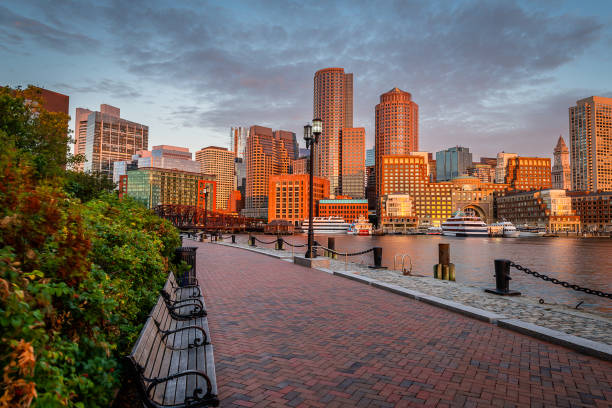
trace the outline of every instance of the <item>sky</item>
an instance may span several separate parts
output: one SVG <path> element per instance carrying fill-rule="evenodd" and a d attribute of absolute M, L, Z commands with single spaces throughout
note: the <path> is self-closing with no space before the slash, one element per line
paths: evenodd
<path fill-rule="evenodd" d="M 104 103 L 119 107 L 123 118 L 149 126 L 149 146 L 168 144 L 188 147 L 193 151 L 211 145 L 229 147 L 229 127 L 259 125 L 295 132 L 302 147 L 303 125 L 313 118 L 313 74 L 321 68 L 340 67 L 354 74 L 354 126 L 366 128 L 366 148 L 374 146 L 375 108 L 381 94 L 395 87 L 410 92 L 419 109 L 419 150 L 433 152 L 457 145 L 469 147 L 476 159 L 481 156 L 491 157 L 501 150 L 522 155 L 550 157 L 559 135 L 568 136 L 568 108 L 580 99 L 595 95 L 612 97 L 612 1 L 515 0 L 423 1 L 190 1 L 1 0 L 0 5 L 0 84 L 16 87 L 32 84 L 69 95 L 71 116 L 78 106 L 95 110 Z"/>

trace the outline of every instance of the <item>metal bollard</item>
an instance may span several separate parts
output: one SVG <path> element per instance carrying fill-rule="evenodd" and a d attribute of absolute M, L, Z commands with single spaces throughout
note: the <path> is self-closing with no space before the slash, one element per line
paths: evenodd
<path fill-rule="evenodd" d="M 232 244 L 235 244 L 236 242 L 236 237 L 233 233 L 232 235 Z"/>
<path fill-rule="evenodd" d="M 255 237 L 251 235 L 249 235 L 249 246 L 255 247 Z"/>
<path fill-rule="evenodd" d="M 276 249 L 279 250 L 283 250 L 283 238 L 281 236 L 277 236 Z"/>
<path fill-rule="evenodd" d="M 439 263 L 434 265 L 433 268 L 434 278 L 438 279 L 445 280 L 455 281 L 455 265 L 452 263 L 450 263 L 450 244 L 446 243 L 440 243 L 438 252 L 439 258 Z"/>
<path fill-rule="evenodd" d="M 503 259 L 495 259 L 494 262 L 495 269 L 496 287 L 495 289 L 485 289 L 486 292 L 495 294 L 500 295 L 520 295 L 521 293 L 517 291 L 509 290 L 509 281 L 511 280 L 510 273 L 510 261 Z"/>
<path fill-rule="evenodd" d="M 328 237 L 327 240 L 327 247 L 332 250 L 335 250 L 335 237 Z M 337 255 L 335 253 L 327 251 L 326 250 L 324 255 L 333 259 L 337 259 Z"/>
<path fill-rule="evenodd" d="M 385 269 L 387 268 L 382 266 L 382 252 L 383 248 L 381 247 L 374 247 L 373 250 L 374 262 L 374 266 L 369 266 L 369 268 L 374 269 Z"/>

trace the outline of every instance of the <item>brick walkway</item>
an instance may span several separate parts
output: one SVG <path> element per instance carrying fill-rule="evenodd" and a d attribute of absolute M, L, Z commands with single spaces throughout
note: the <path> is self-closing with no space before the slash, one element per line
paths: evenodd
<path fill-rule="evenodd" d="M 197 246 L 198 276 L 205 294 L 215 355 L 221 406 L 309 406 L 328 407 L 351 406 L 511 406 L 553 407 L 612 406 L 612 364 L 579 354 L 563 348 L 362 284 L 301 267 L 273 258 L 219 245 L 188 242 Z"/>

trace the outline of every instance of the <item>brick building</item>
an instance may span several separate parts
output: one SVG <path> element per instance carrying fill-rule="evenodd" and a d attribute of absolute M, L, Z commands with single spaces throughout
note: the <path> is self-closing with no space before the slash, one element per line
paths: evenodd
<path fill-rule="evenodd" d="M 590 231 L 607 232 L 612 232 L 612 192 L 601 192 L 597 193 L 581 192 L 569 192 L 572 208 L 575 212 L 580 217 L 584 230 Z"/>
<path fill-rule="evenodd" d="M 381 197 L 381 207 L 383 215 L 381 218 L 380 226 L 384 233 L 406 233 L 418 227 L 418 218 L 415 212 L 413 198 L 408 194 L 389 194 Z"/>
<path fill-rule="evenodd" d="M 292 173 L 293 174 L 309 174 L 310 161 L 310 157 L 301 157 L 299 158 L 293 162 Z"/>
<path fill-rule="evenodd" d="M 200 172 L 202 173 L 215 175 L 217 184 L 217 188 L 216 207 L 220 209 L 227 209 L 228 201 L 231 192 L 237 188 L 236 184 L 235 169 L 235 153 L 225 148 L 214 146 L 210 146 L 201 149 L 195 153 L 196 160 L 200 165 Z"/>
<path fill-rule="evenodd" d="M 271 175 L 269 178 L 269 187 L 268 194 L 269 200 L 267 210 L 268 223 L 277 220 L 284 220 L 292 222 L 296 226 L 309 217 L 309 175 L 293 175 L 285 174 L 283 175 Z M 319 200 L 329 196 L 329 180 L 318 177 L 314 177 L 314 201 L 315 207 L 314 211 L 316 216 L 316 205 Z"/>
<path fill-rule="evenodd" d="M 552 187 L 551 170 L 551 162 L 549 158 L 531 157 L 514 157 L 508 159 L 506 170 L 506 182 L 512 190 L 525 191 L 544 189 L 549 189 Z"/>
<path fill-rule="evenodd" d="M 352 222 L 361 216 L 367 219 L 368 217 L 368 203 L 367 199 L 335 198 L 337 199 L 323 199 L 318 201 L 318 217 L 328 217 L 333 216 L 342 217 L 347 222 Z"/>
<path fill-rule="evenodd" d="M 365 160 L 365 128 L 342 128 L 340 137 L 341 141 L 340 156 L 341 165 L 339 182 L 340 186 L 340 194 L 350 196 L 354 198 L 364 198 Z"/>

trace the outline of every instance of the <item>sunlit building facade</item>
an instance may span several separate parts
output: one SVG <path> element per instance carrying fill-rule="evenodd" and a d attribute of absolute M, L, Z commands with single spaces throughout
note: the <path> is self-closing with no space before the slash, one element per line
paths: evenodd
<path fill-rule="evenodd" d="M 497 161 L 495 171 L 495 183 L 503 184 L 506 183 L 507 168 L 507 164 L 509 159 L 519 156 L 515 153 L 499 152 L 496 157 Z"/>
<path fill-rule="evenodd" d="M 249 132 L 249 128 L 243 127 L 230 127 L 230 151 L 234 153 L 236 158 L 244 159 L 246 150 L 246 143 L 248 138 Z"/>
<path fill-rule="evenodd" d="M 344 198 L 341 196 L 334 199 L 322 199 L 318 201 L 318 217 L 328 217 L 333 216 L 342 218 L 347 222 L 351 223 L 361 217 L 368 218 L 368 201 L 365 199 L 356 199 Z"/>
<path fill-rule="evenodd" d="M 527 191 L 531 190 L 548 189 L 552 188 L 551 171 L 551 162 L 549 158 L 533 157 L 516 157 L 508 159 L 506 170 L 506 182 L 512 190 Z"/>
<path fill-rule="evenodd" d="M 612 192 L 600 192 L 596 193 L 588 192 L 567 192 L 571 199 L 572 208 L 575 212 L 580 217 L 584 230 L 588 231 L 607 232 L 612 232 Z"/>
<path fill-rule="evenodd" d="M 571 190 L 571 171 L 569 155 L 569 150 L 561 135 L 553 152 L 554 156 L 553 166 L 551 174 L 552 188 L 555 189 Z"/>
<path fill-rule="evenodd" d="M 467 174 L 468 168 L 472 166 L 472 153 L 469 152 L 469 148 L 457 146 L 436 153 L 436 171 L 437 181 L 448 181 L 465 174 Z"/>
<path fill-rule="evenodd" d="M 297 225 L 309 217 L 309 196 L 310 192 L 309 181 L 309 175 L 294 175 L 284 174 L 282 175 L 273 175 L 269 177 L 269 203 L 267 208 L 268 214 L 267 213 L 268 223 L 277 220 L 285 220 Z M 329 196 L 329 180 L 322 178 L 314 177 L 313 188 L 314 206 L 314 212 L 313 216 L 316 216 L 316 206 L 318 201 Z"/>
<path fill-rule="evenodd" d="M 341 164 L 340 181 L 340 194 L 356 198 L 364 198 L 365 162 L 365 128 L 343 128 L 341 132 L 341 137 L 340 160 Z"/>
<path fill-rule="evenodd" d="M 214 175 L 217 183 L 217 189 L 216 206 L 220 209 L 228 209 L 228 201 L 231 192 L 236 189 L 235 166 L 235 153 L 225 148 L 214 146 L 208 146 L 196 152 L 196 160 L 200 165 L 200 172 Z"/>

